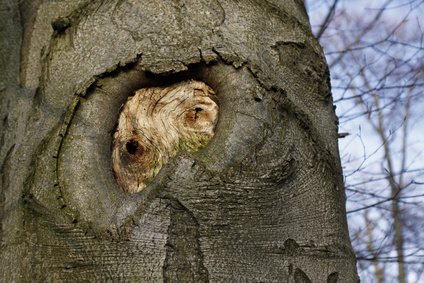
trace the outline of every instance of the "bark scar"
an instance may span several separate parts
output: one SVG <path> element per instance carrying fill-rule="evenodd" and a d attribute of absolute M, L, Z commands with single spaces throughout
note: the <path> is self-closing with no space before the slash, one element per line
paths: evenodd
<path fill-rule="evenodd" d="M 216 102 L 214 91 L 203 82 L 191 80 L 164 87 L 155 87 L 143 88 L 136 91 L 134 96 L 129 98 L 122 110 L 119 119 L 117 128 L 113 136 L 112 163 L 115 176 L 120 187 L 126 192 L 135 193 L 144 189 L 148 183 L 159 171 L 163 165 L 180 151 L 194 152 L 204 147 L 214 135 L 214 131 L 217 120 L 219 107 Z"/>

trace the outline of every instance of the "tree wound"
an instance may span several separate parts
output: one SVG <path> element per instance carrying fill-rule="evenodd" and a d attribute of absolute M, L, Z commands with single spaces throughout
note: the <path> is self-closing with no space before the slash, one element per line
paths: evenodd
<path fill-rule="evenodd" d="M 113 137 L 112 164 L 116 179 L 120 187 L 127 192 L 134 193 L 143 190 L 151 179 L 158 173 L 164 164 L 180 150 L 194 152 L 204 147 L 214 135 L 214 129 L 217 122 L 218 112 L 218 106 L 214 100 L 215 94 L 213 90 L 203 82 L 191 80 L 164 87 L 157 87 L 143 88 L 136 91 L 134 96 L 129 98 L 125 104 L 120 114 L 117 128 Z"/>

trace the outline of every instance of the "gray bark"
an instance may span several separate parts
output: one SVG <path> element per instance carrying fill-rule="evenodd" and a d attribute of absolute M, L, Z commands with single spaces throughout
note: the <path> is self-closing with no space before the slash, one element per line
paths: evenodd
<path fill-rule="evenodd" d="M 147 1 L 133 0 L 105 0 L 19 1 L 2 1 L 0 5 L 1 93 L 0 140 L 1 189 L 0 196 L 1 230 L 0 279 L 7 282 L 357 282 L 355 263 L 347 232 L 342 175 L 337 144 L 337 120 L 333 110 L 327 66 L 320 47 L 312 35 L 302 1 L 170 0 Z M 118 119 L 120 106 L 134 90 L 144 86 L 162 85 L 185 79 L 203 80 L 216 91 L 219 100 L 220 114 L 215 136 L 206 148 L 196 153 L 182 153 L 171 160 L 142 192 L 128 195 L 117 187 L 111 168 L 111 134 Z"/>

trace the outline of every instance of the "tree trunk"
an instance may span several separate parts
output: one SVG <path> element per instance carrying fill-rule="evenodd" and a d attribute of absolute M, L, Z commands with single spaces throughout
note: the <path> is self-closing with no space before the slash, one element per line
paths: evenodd
<path fill-rule="evenodd" d="M 6 1 L 0 3 L 1 93 L 1 192 L 0 196 L 1 230 L 1 263 L 0 276 L 4 282 L 357 282 L 355 260 L 349 241 L 345 213 L 343 183 L 337 144 L 337 121 L 333 109 L 327 66 L 321 49 L 311 33 L 303 1 L 167 0 L 152 1 L 118 0 Z M 122 105 L 133 92 L 144 87 L 161 87 L 191 79 L 204 82 L 216 92 L 219 114 L 214 136 L 206 147 L 196 152 L 180 151 L 165 164 L 144 189 L 136 193 L 128 193 L 117 185 L 112 169 L 112 138 Z"/>

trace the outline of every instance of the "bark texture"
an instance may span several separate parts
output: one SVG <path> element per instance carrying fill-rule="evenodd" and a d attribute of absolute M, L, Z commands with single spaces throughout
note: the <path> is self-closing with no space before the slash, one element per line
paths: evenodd
<path fill-rule="evenodd" d="M 0 279 L 9 282 L 357 282 L 354 256 L 349 243 L 345 214 L 342 175 L 337 145 L 337 120 L 333 110 L 327 66 L 320 47 L 312 35 L 302 1 L 170 0 L 147 1 L 135 0 L 103 0 L 21 1 L 21 5 L 3 0 L 0 5 L 0 41 L 2 70 L 0 90 L 1 96 L 1 190 L 0 194 L 1 236 Z M 120 107 L 134 91 L 141 88 L 162 86 L 190 79 L 203 81 L 214 90 L 219 101 L 219 117 L 214 137 L 205 148 L 196 152 L 182 152 L 173 157 L 141 192 L 131 195 L 118 188 L 112 169 L 112 136 L 118 122 Z"/>

